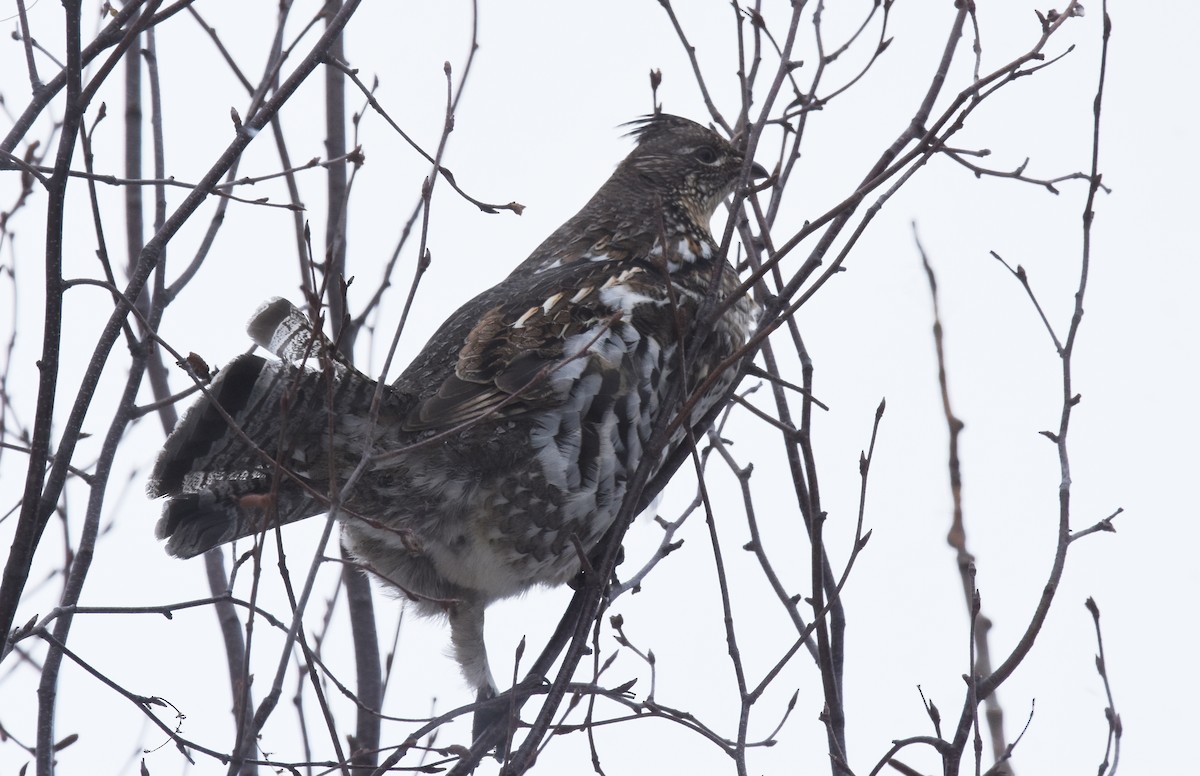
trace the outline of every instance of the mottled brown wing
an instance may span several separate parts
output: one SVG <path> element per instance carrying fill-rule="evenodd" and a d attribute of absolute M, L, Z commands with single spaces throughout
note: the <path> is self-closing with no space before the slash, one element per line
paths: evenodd
<path fill-rule="evenodd" d="M 581 337 L 574 353 L 565 352 L 570 338 L 592 331 L 599 337 L 606 328 L 621 325 L 621 315 L 601 298 L 603 291 L 627 280 L 631 273 L 645 274 L 643 269 L 634 270 L 609 262 L 588 262 L 553 269 L 534 279 L 526 290 L 484 312 L 466 335 L 453 374 L 445 379 L 434 394 L 418 402 L 404 422 L 407 430 L 444 430 L 489 417 L 509 417 L 560 405 L 564 392 L 555 383 L 556 371 L 563 360 L 588 348 L 589 337 Z"/>

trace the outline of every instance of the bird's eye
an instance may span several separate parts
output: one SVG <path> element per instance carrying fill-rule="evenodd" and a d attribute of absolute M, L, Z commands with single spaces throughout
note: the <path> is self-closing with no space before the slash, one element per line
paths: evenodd
<path fill-rule="evenodd" d="M 718 159 L 718 154 L 716 150 L 708 146 L 701 146 L 694 151 L 693 155 L 695 159 L 704 164 L 714 164 Z"/>

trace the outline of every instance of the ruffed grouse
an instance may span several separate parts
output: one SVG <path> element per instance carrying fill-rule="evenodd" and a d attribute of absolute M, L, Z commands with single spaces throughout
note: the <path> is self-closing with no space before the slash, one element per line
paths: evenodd
<path fill-rule="evenodd" d="M 167 440 L 148 484 L 150 497 L 168 497 L 156 532 L 170 554 L 185 558 L 292 521 L 323 513 L 366 457 L 340 508 L 343 542 L 353 556 L 387 583 L 408 595 L 423 614 L 449 614 L 453 647 L 466 678 L 484 698 L 495 693 L 483 639 L 484 608 L 536 585 L 558 585 L 572 578 L 617 516 L 631 476 L 662 413 L 678 413 L 681 396 L 703 385 L 712 372 L 745 344 L 755 324 L 756 306 L 745 294 L 729 303 L 710 331 L 696 331 L 697 310 L 707 297 L 720 306 L 739 285 L 732 267 L 720 259 L 708 225 L 715 209 L 739 181 L 767 174 L 724 139 L 690 120 L 659 114 L 634 123 L 637 146 L 585 207 L 546 240 L 500 284 L 474 297 L 449 318 L 395 383 L 384 387 L 377 415 L 371 418 L 376 381 L 333 359 L 303 363 L 329 345 L 291 304 L 279 298 L 265 304 L 250 322 L 250 336 L 283 360 L 244 354 L 225 367 Z M 732 371 L 709 384 L 688 420 L 697 430 L 732 381 Z M 687 436 L 679 428 L 654 466 L 659 467 Z M 682 377 L 683 391 L 670 389 Z"/>

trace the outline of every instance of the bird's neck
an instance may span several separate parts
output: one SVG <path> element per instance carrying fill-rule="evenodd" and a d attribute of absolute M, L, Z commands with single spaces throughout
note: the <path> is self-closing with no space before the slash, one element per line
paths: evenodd
<path fill-rule="evenodd" d="M 665 262 L 670 272 L 695 263 L 711 261 L 717 253 L 717 247 L 708 227 L 709 213 L 699 213 L 682 202 L 644 201 L 627 195 L 621 198 L 597 197 L 551 235 L 517 268 L 519 272 L 540 272 L 571 263 L 585 261 L 635 261 Z"/>

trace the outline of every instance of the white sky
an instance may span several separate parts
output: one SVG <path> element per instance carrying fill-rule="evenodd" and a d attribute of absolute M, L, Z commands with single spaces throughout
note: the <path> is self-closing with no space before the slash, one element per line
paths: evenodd
<path fill-rule="evenodd" d="M 832 556 L 845 557 L 858 499 L 857 461 L 881 396 L 888 402 L 870 482 L 867 524 L 875 532 L 844 593 L 848 616 L 846 679 L 850 764 L 866 774 L 895 738 L 932 733 L 915 688 L 920 685 L 952 725 L 963 693 L 968 627 L 952 551 L 944 544 L 950 506 L 928 293 L 909 225 L 914 220 L 939 277 L 952 400 L 966 427 L 961 439 L 967 528 L 997 657 L 1019 638 L 1043 585 L 1052 555 L 1059 479 L 1054 447 L 1036 432 L 1058 426 L 1058 360 L 1024 292 L 987 252 L 1024 266 L 1055 327 L 1064 332 L 1077 279 L 1085 182 L 1063 182 L 1060 196 L 1008 180 L 982 179 L 941 158 L 928 165 L 879 215 L 846 265 L 796 318 L 816 362 L 818 395 L 833 411 L 818 415 L 816 445 Z M 1195 361 L 1197 247 L 1183 238 L 1196 203 L 1192 40 L 1200 15 L 1192 3 L 1115 3 L 1100 164 L 1111 193 L 1098 199 L 1086 313 L 1075 361 L 1075 389 L 1083 395 L 1072 425 L 1073 528 L 1083 528 L 1123 506 L 1117 533 L 1090 536 L 1072 548 L 1054 608 L 1034 651 L 1000 693 L 1011 738 L 1036 700 L 1036 713 L 1013 761 L 1020 776 L 1096 773 L 1106 731 L 1087 596 L 1099 602 L 1116 705 L 1125 723 L 1122 773 L 1180 773 L 1200 716 L 1193 705 L 1197 527 Z M 602 4 L 487 3 L 480 18 L 480 48 L 445 160 L 462 186 L 480 200 L 526 204 L 525 215 L 484 215 L 439 183 L 428 240 L 433 259 L 398 356 L 405 364 L 450 311 L 500 278 L 585 201 L 630 148 L 618 125 L 651 110 L 647 72 L 661 67 L 665 110 L 706 121 L 690 69 L 658 3 L 617 0 Z M 810 136 L 777 236 L 844 198 L 915 110 L 954 14 L 949 3 L 896 3 L 889 51 L 859 87 L 811 118 Z M 693 519 L 681 533 L 685 546 L 657 568 L 641 593 L 617 602 L 629 636 L 658 657 L 656 700 L 692 711 L 725 736 L 736 733 L 736 701 L 704 524 Z M 1076 51 L 1043 73 L 1016 83 L 977 113 L 956 144 L 993 150 L 987 164 L 1047 178 L 1087 168 L 1101 13 L 1095 1 L 1047 49 Z M 231 745 L 224 661 L 208 609 L 175 616 L 77 619 L 70 645 L 135 693 L 166 697 L 187 715 L 182 733 L 217 749 Z M 193 288 L 171 307 L 161 335 L 219 365 L 248 347 L 243 321 L 268 296 L 297 296 L 290 213 L 236 203 Z M 401 126 L 429 149 L 436 143 L 444 97 L 443 60 L 460 69 L 469 38 L 466 2 L 366 5 L 348 26 L 347 56 Z M 155 420 L 138 425 L 121 455 L 84 604 L 147 605 L 207 596 L 202 564 L 168 559 L 152 536 L 158 508 L 140 494 L 162 434 Z M 170 176 L 196 181 L 233 136 L 228 109 L 247 100 L 193 23 L 181 17 L 159 31 Z M 372 289 L 428 170 L 381 119 L 368 112 L 360 131 L 367 162 L 355 182 L 350 215 L 350 263 L 363 289 Z M 164 741 L 129 703 L 70 668 L 61 685 L 59 735 L 82 735 L 58 757 L 62 773 L 129 773 L 141 749 Z M 758 678 L 795 635 L 742 546 L 748 537 L 732 477 L 712 476 L 746 668 Z M 786 585 L 808 595 L 807 552 L 775 436 L 744 411 L 729 426 L 735 454 L 754 462 L 760 520 Z M 818 674 L 803 654 L 790 665 L 752 718 L 751 739 L 769 733 L 794 690 L 800 699 L 776 746 L 751 755 L 752 773 L 827 772 Z M 385 713 L 417 717 L 468 702 L 441 624 L 404 621 Z M 715 747 L 662 721 L 637 721 L 596 732 L 607 773 L 732 771 Z M 19 345 L 11 361 L 9 388 L 26 423 L 35 403 L 43 193 L 14 219 Z M 562 590 L 534 593 L 489 609 L 488 640 L 496 676 L 505 684 L 521 636 L 536 655 L 570 595 Z M 728 3 L 678 3 L 722 111 L 734 114 L 736 52 Z M 276 3 L 197 4 L 252 79 L 262 68 Z M 1015 57 L 1037 38 L 1036 4 L 980 4 L 985 72 Z M 110 302 L 102 291 L 73 289 L 59 412 L 63 417 Z M 294 161 L 324 156 L 319 76 L 282 112 Z M 0 722 L 23 742 L 32 742 L 35 676 L 27 667 L 0 667 Z M 51 609 L 60 582 L 42 580 L 62 560 L 62 529 L 55 523 L 45 537 L 20 623 Z M 70 210 L 68 275 L 95 275 L 95 240 L 82 186 Z M 92 461 L 125 374 L 119 344 L 75 462 Z M 6 36 L 0 48 L 0 85 L 8 112 L 19 113 L 28 89 L 21 45 Z M 98 171 L 119 173 L 120 78 L 101 93 L 110 111 L 96 139 Z M 590 768 L 585 740 L 577 735 L 550 743 L 542 772 L 583 773 Z M 281 709 L 263 734 L 263 748 L 282 759 L 299 759 L 291 709 Z M 399 318 L 414 259 L 410 246 L 377 324 L 385 341 Z M 59 52 L 60 4 L 40 1 L 29 11 L 35 38 Z M 207 206 L 180 232 L 167 257 L 175 271 L 189 261 L 213 207 Z M 643 517 L 628 534 L 626 570 L 637 568 L 658 542 L 659 530 Z M 25 461 L 7 450 L 0 460 L 0 510 L 19 499 Z M 299 176 L 317 244 L 324 212 L 324 178 L 314 170 Z M 278 169 L 277 152 L 264 134 L 251 145 L 240 171 L 254 176 Z M 340 615 L 324 653 L 347 682 L 353 677 Z M 120 197 L 106 192 L 105 221 L 114 256 L 124 255 Z M 257 698 L 274 672 L 273 633 L 258 629 Z M 623 655 L 607 677 L 612 686 L 636 676 L 643 695 L 650 677 L 632 655 Z M 321 525 L 288 528 L 291 558 L 307 558 Z M 145 758 L 153 774 L 187 770 L 169 744 Z M 862 0 L 826 12 L 830 31 L 861 18 Z M 683 475 L 659 508 L 669 518 L 692 497 Z M 29 758 L 11 743 L 0 745 L 0 773 L 14 772 Z M 970 79 L 969 39 L 946 91 L 952 95 Z M 329 566 L 309 617 L 316 624 L 337 571 Z M 380 632 L 390 634 L 400 608 L 379 596 Z M 933 757 L 911 748 L 902 759 L 927 773 L 938 770 Z M 280 201 L 282 186 L 271 182 L 240 193 Z M 0 204 L 14 200 L 16 175 L 0 176 Z M 68 491 L 76 533 L 87 493 Z M 832 66 L 829 83 L 845 81 L 857 59 Z M 413 726 L 385 726 L 385 744 L 400 741 Z M 444 731 L 438 744 L 467 743 L 462 727 Z M 13 517 L 0 522 L 0 547 L 12 541 Z M 8 306 L 13 282 L 2 278 L 0 309 Z M 802 78 L 816 58 L 806 37 Z M 0 266 L 13 266 L 14 246 L 3 245 Z M 224 772 L 209 759 L 193 773 Z M 757 157 L 769 167 L 773 136 Z"/>

